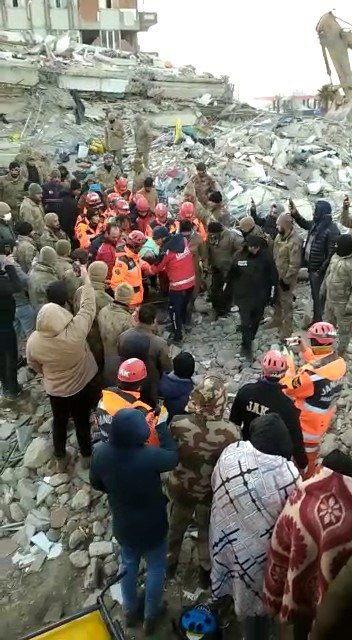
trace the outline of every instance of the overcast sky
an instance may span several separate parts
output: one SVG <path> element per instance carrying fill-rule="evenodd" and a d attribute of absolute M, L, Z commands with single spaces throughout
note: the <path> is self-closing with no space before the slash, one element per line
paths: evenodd
<path fill-rule="evenodd" d="M 313 93 L 328 81 L 321 50 L 315 28 L 320 17 L 325 11 L 333 10 L 335 15 L 352 24 L 352 0 L 336 0 L 333 4 L 327 0 L 266 0 L 262 2 L 258 0 L 143 0 L 139 1 L 146 11 L 157 11 L 159 23 L 146 34 L 140 35 L 141 50 L 157 50 L 162 58 L 170 60 L 177 64 L 192 64 L 200 70 L 206 70 L 219 75 L 229 75 L 241 99 L 247 100 L 257 96 L 269 96 L 277 93 L 289 94 L 296 90 Z"/>

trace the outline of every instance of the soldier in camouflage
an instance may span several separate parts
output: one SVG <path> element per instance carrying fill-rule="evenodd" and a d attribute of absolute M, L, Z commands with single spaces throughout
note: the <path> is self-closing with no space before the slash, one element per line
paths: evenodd
<path fill-rule="evenodd" d="M 339 343 L 338 348 L 338 352 L 340 356 L 344 356 L 347 350 L 352 330 L 352 237 L 348 234 L 342 234 L 337 240 L 336 247 L 336 251 L 331 260 L 322 288 L 323 292 L 326 291 L 326 302 L 324 315 L 324 319 L 338 328 Z"/>
<path fill-rule="evenodd" d="M 15 260 L 17 261 L 24 273 L 29 273 L 34 259 L 38 254 L 38 245 L 35 241 L 32 226 L 29 222 L 24 221 L 16 223 L 15 230 L 17 234 L 17 242 L 13 252 Z"/>
<path fill-rule="evenodd" d="M 173 417 L 170 427 L 172 436 L 177 441 L 179 449 L 179 464 L 169 476 L 168 489 L 172 502 L 170 514 L 169 549 L 169 578 L 173 577 L 176 571 L 183 538 L 195 514 L 198 529 L 198 552 L 200 585 L 205 588 L 209 585 L 210 565 L 208 546 L 208 534 L 211 502 L 212 498 L 211 477 L 214 466 L 224 448 L 239 438 L 233 424 L 223 418 L 226 405 L 227 395 L 225 384 L 219 376 L 209 374 L 191 393 L 186 410 L 189 414 Z"/>
<path fill-rule="evenodd" d="M 145 167 L 148 167 L 149 161 L 149 155 L 151 146 L 153 139 L 153 133 L 148 120 L 144 119 L 138 114 L 135 116 L 134 129 L 136 148 L 136 159 L 142 159 Z"/>

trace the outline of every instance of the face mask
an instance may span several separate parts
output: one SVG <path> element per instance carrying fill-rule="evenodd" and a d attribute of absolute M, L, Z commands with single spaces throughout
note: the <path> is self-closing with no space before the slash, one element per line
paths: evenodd
<path fill-rule="evenodd" d="M 10 213 L 8 213 L 4 215 L 4 219 L 6 222 L 10 222 L 12 219 L 12 214 Z"/>

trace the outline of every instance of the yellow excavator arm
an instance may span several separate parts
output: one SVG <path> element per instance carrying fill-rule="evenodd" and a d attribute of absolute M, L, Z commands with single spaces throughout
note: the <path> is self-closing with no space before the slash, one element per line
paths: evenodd
<path fill-rule="evenodd" d="M 327 54 L 328 54 L 338 76 L 341 87 L 347 99 L 352 99 L 352 74 L 351 65 L 349 57 L 349 49 L 352 49 L 352 31 L 343 29 L 331 11 L 322 16 L 317 25 L 316 29 L 321 45 L 328 75 L 331 81 L 331 71 Z"/>

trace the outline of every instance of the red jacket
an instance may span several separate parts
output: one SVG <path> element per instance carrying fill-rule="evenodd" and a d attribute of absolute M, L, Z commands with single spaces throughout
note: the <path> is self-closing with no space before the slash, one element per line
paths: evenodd
<path fill-rule="evenodd" d="M 167 240 L 162 249 L 160 254 L 161 260 L 159 264 L 151 266 L 151 273 L 156 274 L 163 271 L 167 274 L 169 281 L 169 290 L 180 291 L 186 290 L 195 286 L 195 274 L 193 258 L 186 240 L 181 234 L 174 234 Z"/>
<path fill-rule="evenodd" d="M 108 272 L 107 279 L 110 281 L 112 275 L 112 271 L 115 264 L 116 256 L 116 247 L 109 242 L 104 241 L 100 247 L 98 251 L 96 256 L 96 260 L 105 262 L 108 267 Z"/>

